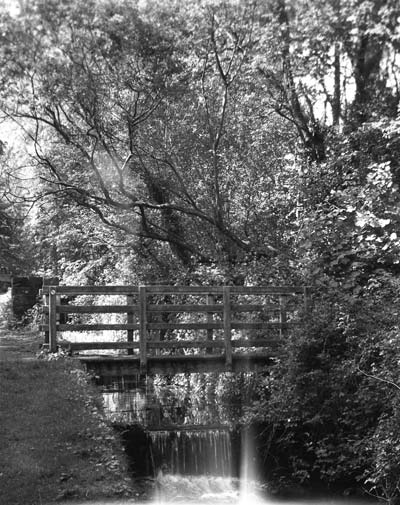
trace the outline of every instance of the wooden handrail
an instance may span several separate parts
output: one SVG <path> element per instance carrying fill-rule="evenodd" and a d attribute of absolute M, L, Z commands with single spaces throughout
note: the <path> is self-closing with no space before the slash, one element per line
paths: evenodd
<path fill-rule="evenodd" d="M 67 295 L 82 295 L 86 294 L 90 295 L 103 294 L 111 295 L 130 294 L 134 294 L 139 292 L 139 286 L 126 286 L 109 285 L 105 286 L 56 286 L 57 293 Z M 213 294 L 222 295 L 225 286 L 177 286 L 155 285 L 150 285 L 145 287 L 148 294 L 193 294 L 191 295 Z M 305 286 L 230 286 L 231 294 L 251 295 L 282 294 L 304 294 Z M 42 294 L 47 293 L 52 286 L 47 285 L 42 287 Z"/>
<path fill-rule="evenodd" d="M 144 286 L 53 286 L 45 285 L 42 289 L 44 321 L 40 328 L 48 337 L 49 350 L 54 353 L 58 348 L 57 333 L 65 331 L 87 331 L 122 330 L 127 333 L 127 342 L 91 342 L 72 344 L 67 344 L 71 350 L 92 349 L 126 349 L 127 353 L 132 355 L 139 350 L 140 366 L 141 371 L 146 370 L 150 349 L 163 349 L 169 352 L 174 349 L 204 349 L 207 355 L 216 351 L 224 350 L 226 370 L 231 369 L 234 350 L 240 347 L 247 348 L 264 348 L 276 345 L 276 339 L 263 337 L 256 339 L 250 333 L 255 330 L 263 330 L 266 334 L 275 329 L 282 338 L 288 328 L 295 323 L 288 316 L 287 303 L 291 296 L 302 300 L 307 308 L 308 288 L 295 286 L 257 286 L 253 287 L 233 286 L 162 286 L 158 285 Z M 61 314 L 102 314 L 121 313 L 127 314 L 126 323 L 108 324 L 97 322 L 93 324 L 69 323 L 60 323 Z M 61 305 L 61 295 L 74 297 L 82 294 L 99 295 L 124 295 L 126 304 L 92 305 Z M 186 334 L 184 339 L 149 340 L 149 331 L 179 331 L 183 332 L 205 330 L 206 335 L 204 340 L 195 339 L 187 340 Z M 173 321 L 166 319 L 157 322 L 151 317 L 158 314 L 187 314 L 205 314 L 205 320 L 181 320 Z M 186 303 L 177 303 L 175 299 L 170 303 L 154 303 L 154 296 L 173 295 L 189 297 Z M 233 331 L 247 331 L 246 339 L 237 339 L 237 334 L 232 338 Z M 257 299 L 253 304 L 248 297 L 267 296 L 264 304 Z M 199 296 L 206 297 L 204 302 L 195 303 Z M 252 314 L 250 320 L 243 320 L 246 313 Z M 240 296 L 247 297 L 240 303 Z"/>

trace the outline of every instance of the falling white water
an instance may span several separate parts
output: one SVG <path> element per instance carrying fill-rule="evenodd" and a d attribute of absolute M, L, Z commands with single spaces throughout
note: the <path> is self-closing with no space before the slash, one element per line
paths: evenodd
<path fill-rule="evenodd" d="M 266 499 L 261 496 L 259 483 L 257 481 L 257 469 L 255 449 L 255 442 L 250 430 L 244 430 L 242 434 L 241 455 L 241 467 L 239 487 L 239 499 L 238 503 L 241 505 L 256 504 L 266 503 Z"/>
<path fill-rule="evenodd" d="M 161 430 L 150 432 L 152 457 L 153 463 L 157 472 L 161 471 L 161 475 L 167 474 L 178 475 L 193 475 L 197 476 L 204 475 L 220 477 L 231 477 L 231 465 L 232 460 L 231 447 L 231 439 L 229 431 L 220 429 L 209 430 L 165 431 Z"/>
<path fill-rule="evenodd" d="M 229 432 L 210 431 L 202 434 L 188 433 L 183 436 L 178 433 L 172 440 L 180 445 L 175 445 L 175 450 L 171 450 L 171 442 L 170 435 L 160 432 L 153 434 L 152 439 L 154 447 L 163 452 L 165 462 L 170 462 L 165 466 L 166 472 L 160 469 L 156 478 L 156 488 L 153 504 L 166 505 L 172 503 L 202 504 L 213 505 L 228 503 L 232 505 L 243 505 L 264 504 L 268 501 L 260 495 L 261 486 L 257 485 L 256 479 L 257 473 L 254 442 L 250 434 L 246 431 L 243 436 L 242 443 L 242 455 L 241 474 L 239 479 L 232 478 L 230 460 L 232 456 L 230 449 L 230 436 Z M 187 470 L 194 472 L 189 476 Z M 188 465 L 188 455 L 191 461 Z M 189 447 L 190 453 L 186 452 Z"/>

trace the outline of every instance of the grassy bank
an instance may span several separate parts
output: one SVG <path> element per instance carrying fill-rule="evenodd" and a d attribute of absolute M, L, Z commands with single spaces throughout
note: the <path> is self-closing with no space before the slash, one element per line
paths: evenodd
<path fill-rule="evenodd" d="M 57 500 L 72 499 L 90 499 L 136 495 L 130 479 L 127 475 L 125 458 L 118 440 L 110 427 L 104 422 L 101 412 L 101 398 L 88 382 L 85 373 L 74 363 L 63 360 L 49 361 L 21 358 L 0 360 L 0 503 L 10 505 L 40 505 Z"/>

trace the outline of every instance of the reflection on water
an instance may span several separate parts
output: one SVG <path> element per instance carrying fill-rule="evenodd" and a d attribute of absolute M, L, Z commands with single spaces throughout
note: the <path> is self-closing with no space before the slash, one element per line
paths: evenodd
<path fill-rule="evenodd" d="M 238 421 L 244 409 L 254 398 L 254 375 L 249 373 L 234 377 L 227 374 L 178 374 L 172 377 L 148 377 L 144 380 L 137 376 L 104 378 L 102 383 L 105 413 L 112 422 L 122 424 L 132 424 L 137 423 L 146 428 L 155 428 L 159 429 L 176 425 L 199 425 L 204 426 L 231 425 Z M 232 385 L 228 388 L 230 380 Z"/>

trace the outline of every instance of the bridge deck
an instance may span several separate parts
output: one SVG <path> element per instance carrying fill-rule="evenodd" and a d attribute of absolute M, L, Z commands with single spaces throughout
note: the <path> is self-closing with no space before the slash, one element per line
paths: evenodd
<path fill-rule="evenodd" d="M 212 372 L 223 372 L 230 371 L 234 372 L 255 371 L 260 371 L 273 364 L 277 357 L 280 355 L 276 352 L 271 351 L 267 353 L 233 355 L 231 369 L 227 370 L 225 355 L 219 355 L 154 356 L 148 357 L 146 370 L 141 369 L 140 357 L 136 356 L 124 356 L 120 355 L 114 356 L 104 355 L 92 356 L 94 355 L 79 356 L 78 358 L 86 367 L 89 372 L 102 376 L 130 375 L 143 373 L 152 374 L 166 374 L 189 373 Z"/>

